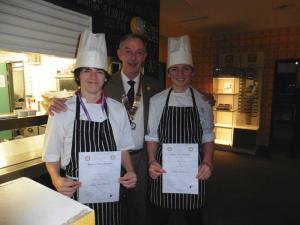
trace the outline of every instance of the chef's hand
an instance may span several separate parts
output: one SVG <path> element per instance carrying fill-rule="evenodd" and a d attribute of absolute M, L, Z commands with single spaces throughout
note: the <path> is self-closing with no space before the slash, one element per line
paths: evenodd
<path fill-rule="evenodd" d="M 70 179 L 69 178 L 61 177 L 61 176 L 53 180 L 53 184 L 58 192 L 69 197 L 72 197 L 77 189 L 82 184 L 79 181 Z"/>
<path fill-rule="evenodd" d="M 153 160 L 155 161 L 149 162 L 149 167 L 148 172 L 149 170 L 149 175 L 152 179 L 156 179 L 161 175 L 163 174 L 161 173 L 166 173 L 166 172 L 156 160 Z"/>
<path fill-rule="evenodd" d="M 50 102 L 47 110 L 49 115 L 53 116 L 55 111 L 57 113 L 58 113 L 67 111 L 67 107 L 65 103 L 67 99 L 63 98 L 62 99 L 60 98 L 52 98 Z"/>
<path fill-rule="evenodd" d="M 125 173 L 123 177 L 119 177 L 121 178 L 119 180 L 122 185 L 127 188 L 133 188 L 135 187 L 137 182 L 137 178 L 136 174 L 133 171 L 129 171 Z"/>
<path fill-rule="evenodd" d="M 214 106 L 216 102 L 216 100 L 214 98 L 213 94 L 205 92 L 201 92 L 201 93 L 203 96 L 205 101 L 206 101 L 212 106 Z"/>
<path fill-rule="evenodd" d="M 213 168 L 213 165 L 210 163 L 203 161 L 200 166 L 198 170 L 198 173 L 196 177 L 197 179 L 206 180 L 211 177 Z"/>

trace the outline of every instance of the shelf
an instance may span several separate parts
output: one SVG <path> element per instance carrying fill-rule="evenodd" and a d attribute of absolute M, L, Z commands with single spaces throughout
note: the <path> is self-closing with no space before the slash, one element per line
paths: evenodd
<path fill-rule="evenodd" d="M 258 130 L 259 129 L 258 126 L 254 125 L 234 125 L 234 128 L 240 129 L 251 130 Z"/>
<path fill-rule="evenodd" d="M 239 148 L 233 147 L 232 150 L 234 152 L 245 154 L 254 155 L 256 154 L 256 149 L 251 149 Z"/>
<path fill-rule="evenodd" d="M 232 124 L 225 124 L 219 123 L 215 123 L 215 127 L 229 128 L 233 128 Z"/>
<path fill-rule="evenodd" d="M 229 146 L 232 146 L 232 142 L 229 140 L 215 139 L 215 144 L 225 145 Z"/>
<path fill-rule="evenodd" d="M 226 110 L 218 109 L 214 108 L 213 111 L 224 112 L 236 112 L 237 110 L 238 109 L 230 110 Z"/>
<path fill-rule="evenodd" d="M 234 139 L 234 134 L 241 133 L 250 133 L 252 138 L 250 144 L 256 145 L 256 137 L 258 128 L 259 114 L 258 82 L 256 79 L 246 76 L 241 76 L 239 77 L 213 78 L 213 93 L 217 103 L 213 109 L 215 124 L 215 129 L 214 129 L 216 138 L 215 141 L 216 145 L 223 147 L 228 150 L 232 150 L 237 147 L 245 148 L 249 147 L 249 141 L 239 143 L 239 139 Z M 247 96 L 250 94 L 251 92 L 251 96 Z"/>
<path fill-rule="evenodd" d="M 0 131 L 5 130 L 14 129 L 32 126 L 46 124 L 48 119 L 48 115 L 44 115 L 38 114 L 40 115 L 24 117 L 20 118 L 14 118 L 4 119 L 0 120 Z"/>
<path fill-rule="evenodd" d="M 214 109 L 213 108 L 214 114 L 215 122 L 215 132 L 216 136 L 215 143 L 216 145 L 225 146 L 230 149 L 233 144 L 233 126 L 235 123 L 235 115 L 237 111 L 238 100 L 239 90 L 239 79 L 232 77 L 230 78 L 214 78 L 213 81 L 214 82 L 213 87 L 214 95 L 216 99 L 216 105 Z M 221 109 L 217 109 L 218 106 Z M 225 110 L 227 106 L 228 110 Z"/>
<path fill-rule="evenodd" d="M 252 125 L 235 125 L 229 124 L 219 123 L 215 123 L 215 127 L 230 128 L 242 129 L 249 130 L 257 130 L 259 129 L 258 126 Z"/>
<path fill-rule="evenodd" d="M 212 94 L 219 95 L 237 95 L 240 93 L 225 93 L 221 92 L 217 92 Z"/>

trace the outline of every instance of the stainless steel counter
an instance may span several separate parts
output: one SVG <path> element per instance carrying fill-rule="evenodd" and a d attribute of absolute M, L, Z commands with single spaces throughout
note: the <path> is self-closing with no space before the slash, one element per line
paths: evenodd
<path fill-rule="evenodd" d="M 1 119 L 0 122 L 0 131 L 5 130 L 15 129 L 20 128 L 32 126 L 41 125 L 46 124 L 48 119 L 48 115 L 47 115 L 39 113 L 37 114 L 38 115 L 32 116 L 17 118 Z"/>
<path fill-rule="evenodd" d="M 36 136 L 0 143 L 0 183 L 2 183 L 23 176 L 33 178 L 42 175 L 46 173 L 46 169 L 41 159 L 42 155 L 42 150 L 43 146 L 44 134 Z"/>

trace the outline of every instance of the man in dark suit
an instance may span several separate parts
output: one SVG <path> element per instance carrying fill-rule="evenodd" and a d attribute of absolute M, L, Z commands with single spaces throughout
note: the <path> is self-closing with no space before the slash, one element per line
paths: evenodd
<path fill-rule="evenodd" d="M 124 209 L 127 225 L 143 225 L 147 224 L 146 215 L 147 167 L 147 155 L 144 140 L 144 136 L 148 119 L 149 100 L 151 96 L 162 90 L 162 86 L 159 81 L 152 78 L 141 73 L 144 62 L 147 56 L 146 45 L 145 41 L 141 36 L 133 34 L 128 34 L 121 38 L 119 48 L 117 52 L 119 58 L 122 63 L 122 67 L 120 71 L 112 75 L 106 87 L 106 89 L 108 96 L 121 102 L 124 104 L 127 110 L 132 129 L 135 148 L 130 150 L 130 153 L 133 164 L 138 180 L 136 188 L 127 191 L 125 195 L 123 211 Z"/>

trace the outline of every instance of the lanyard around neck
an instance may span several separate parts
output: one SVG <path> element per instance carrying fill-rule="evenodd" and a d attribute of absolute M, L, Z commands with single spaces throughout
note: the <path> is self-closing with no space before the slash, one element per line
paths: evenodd
<path fill-rule="evenodd" d="M 88 120 L 88 121 L 92 121 L 90 116 L 84 103 L 82 100 L 81 95 L 79 91 L 78 92 L 77 90 L 76 95 L 79 100 L 80 105 L 81 105 Z M 103 93 L 102 91 L 101 95 L 99 103 L 100 102 L 99 104 L 102 110 L 103 111 L 105 103 L 105 98 Z"/>

